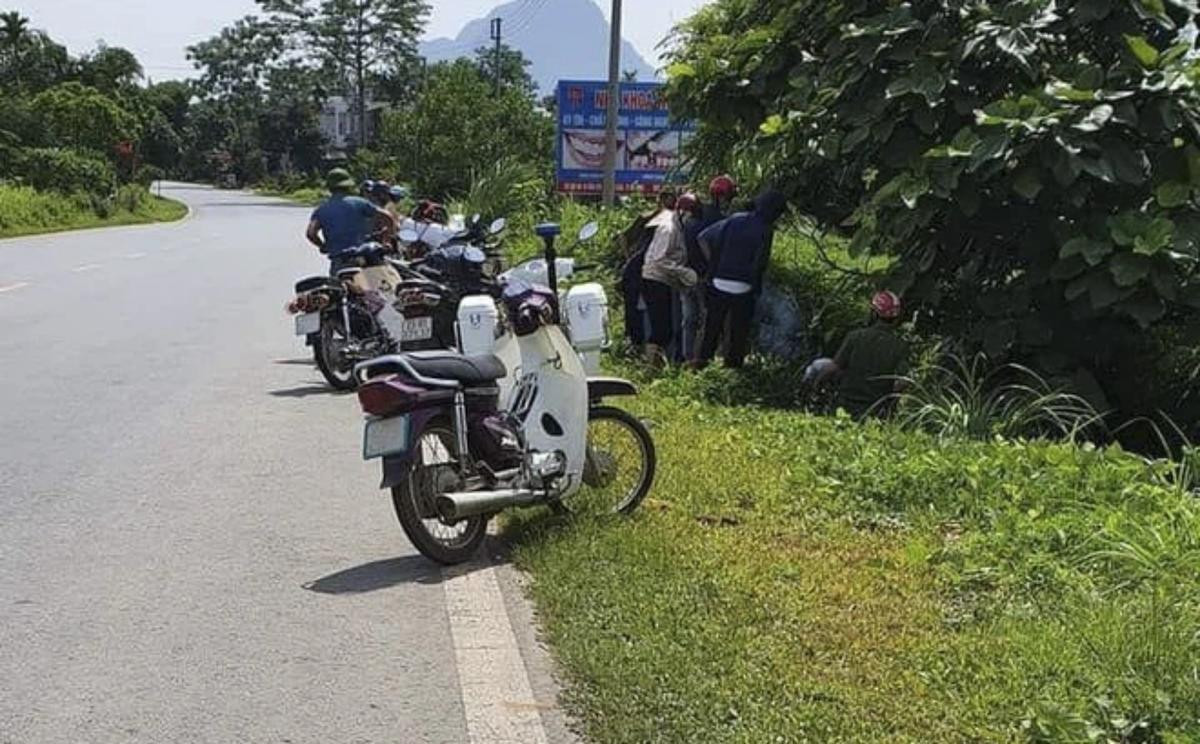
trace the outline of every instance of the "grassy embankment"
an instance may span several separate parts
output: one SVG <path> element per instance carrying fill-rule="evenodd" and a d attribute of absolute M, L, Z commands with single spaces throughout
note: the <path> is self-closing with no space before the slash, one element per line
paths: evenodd
<path fill-rule="evenodd" d="M 293 190 L 283 190 L 276 188 L 264 188 L 255 188 L 256 193 L 265 196 L 280 198 L 307 206 L 318 206 L 328 195 L 328 191 L 319 188 L 309 187 Z"/>
<path fill-rule="evenodd" d="M 507 523 L 517 562 L 533 576 L 532 590 L 550 641 L 570 678 L 568 701 L 596 742 L 1115 742 L 1200 742 L 1200 518 L 1193 472 L 1121 451 L 1064 443 L 943 440 L 897 428 L 719 402 L 788 402 L 788 372 L 772 369 L 733 374 L 717 369 L 648 382 L 630 408 L 654 422 L 661 471 L 651 499 L 634 518 L 565 522 L 535 510 Z M 782 251 L 776 274 L 819 291 L 834 290 L 822 267 Z M 834 321 L 855 322 L 857 298 L 847 297 L 832 307 Z"/>
<path fill-rule="evenodd" d="M 0 185 L 0 238 L 89 228 L 173 221 L 181 219 L 187 214 L 187 206 L 179 202 L 151 195 L 146 189 L 134 186 L 125 186 L 111 199 L 97 200 L 85 195 L 65 195 L 37 191 L 31 188 Z"/>

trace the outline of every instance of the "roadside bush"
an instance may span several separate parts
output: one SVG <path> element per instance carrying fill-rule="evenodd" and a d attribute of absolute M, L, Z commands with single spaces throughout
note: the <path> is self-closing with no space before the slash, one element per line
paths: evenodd
<path fill-rule="evenodd" d="M 144 165 L 138 168 L 134 176 L 133 182 L 138 185 L 144 188 L 148 188 L 156 182 L 165 179 L 167 174 L 162 168 L 154 165 Z"/>
<path fill-rule="evenodd" d="M 100 198 L 107 198 L 115 191 L 117 182 L 115 171 L 110 163 L 100 158 L 61 148 L 37 148 L 20 151 L 19 173 L 24 183 L 40 190 L 52 190 L 62 194 L 83 193 Z"/>
<path fill-rule="evenodd" d="M 467 215 L 480 214 L 486 220 L 504 217 L 515 223 L 523 216 L 531 216 L 541 211 L 546 197 L 545 184 L 537 165 L 512 158 L 505 158 L 488 167 L 481 168 L 472 180 L 470 188 L 463 196 L 459 208 Z"/>

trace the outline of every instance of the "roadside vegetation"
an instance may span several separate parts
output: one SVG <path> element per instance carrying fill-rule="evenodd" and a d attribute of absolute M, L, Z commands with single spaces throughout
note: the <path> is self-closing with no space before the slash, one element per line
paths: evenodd
<path fill-rule="evenodd" d="M 136 186 L 123 187 L 112 199 L 95 200 L 87 194 L 64 195 L 52 192 L 40 192 L 29 187 L 0 186 L 0 238 L 86 228 L 174 221 L 184 218 L 188 208 L 182 203 L 153 195 L 144 188 Z"/>
<path fill-rule="evenodd" d="M 0 13 L 0 237 L 82 228 L 180 219 L 186 212 L 185 205 L 152 196 L 147 187 L 178 165 L 183 147 L 170 117 L 190 96 L 179 84 L 139 87 L 143 70 L 129 51 L 104 45 L 76 59 L 46 33 L 29 28 L 28 20 L 15 12 Z"/>
<path fill-rule="evenodd" d="M 1200 738 L 1200 588 L 1194 567 L 1200 556 L 1200 509 L 1183 465 L 1108 448 L 1014 438 L 974 441 L 957 436 L 938 437 L 889 423 L 859 424 L 847 419 L 701 402 L 696 386 L 721 385 L 715 372 L 650 381 L 633 407 L 654 424 L 661 472 L 651 500 L 633 519 L 564 520 L 540 512 L 518 516 L 507 527 L 519 564 L 530 572 L 545 628 L 572 682 L 568 699 L 593 740 L 607 742 L 688 741 L 887 741 L 1184 742 Z"/>

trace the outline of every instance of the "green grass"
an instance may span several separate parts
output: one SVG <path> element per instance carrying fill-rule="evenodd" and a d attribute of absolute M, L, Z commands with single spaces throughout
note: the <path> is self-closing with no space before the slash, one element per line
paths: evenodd
<path fill-rule="evenodd" d="M 187 213 L 187 207 L 180 202 L 151 195 L 147 190 L 138 186 L 125 186 L 111 199 L 96 199 L 83 195 L 64 195 L 48 192 L 40 192 L 30 188 L 0 185 L 0 238 L 21 236 L 90 228 L 175 221 L 183 218 Z"/>
<path fill-rule="evenodd" d="M 312 187 L 307 187 L 298 189 L 285 191 L 271 188 L 256 188 L 256 193 L 266 196 L 281 198 L 307 206 L 316 206 L 329 196 L 328 191 L 320 188 Z"/>
<path fill-rule="evenodd" d="M 700 402 L 693 395 L 695 382 L 672 376 L 646 387 L 631 407 L 654 423 L 661 472 L 652 497 L 633 519 L 561 520 L 538 511 L 516 515 L 505 526 L 519 564 L 533 576 L 532 591 L 550 640 L 570 679 L 567 701 L 596 742 L 1085 742 L 1089 741 L 1180 742 L 1200 739 L 1200 576 L 1200 512 L 1194 498 L 1162 476 L 1167 467 L 1124 452 L 1043 442 L 975 442 L 908 433 L 886 425 Z"/>

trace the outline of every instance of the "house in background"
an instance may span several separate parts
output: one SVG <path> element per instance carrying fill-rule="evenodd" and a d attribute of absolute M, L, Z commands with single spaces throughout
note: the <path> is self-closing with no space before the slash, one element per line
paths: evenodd
<path fill-rule="evenodd" d="M 331 96 L 324 101 L 319 117 L 319 125 L 326 142 L 326 158 L 333 160 L 345 158 L 349 153 L 362 142 L 369 144 L 374 140 L 380 128 L 383 114 L 388 108 L 387 104 L 367 100 L 366 105 L 366 139 L 360 137 L 359 128 L 359 120 L 353 99 L 342 96 Z"/>

